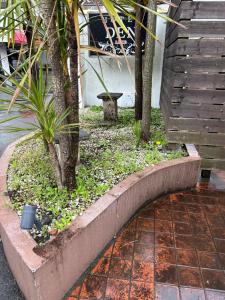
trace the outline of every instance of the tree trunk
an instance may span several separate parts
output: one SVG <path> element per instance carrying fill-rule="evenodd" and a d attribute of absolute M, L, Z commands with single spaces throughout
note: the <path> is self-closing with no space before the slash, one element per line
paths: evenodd
<path fill-rule="evenodd" d="M 62 180 L 62 176 L 61 169 L 58 157 L 57 152 L 53 143 L 49 143 L 48 146 L 50 157 L 53 164 L 54 171 L 57 184 L 58 187 L 61 188 L 63 187 Z"/>
<path fill-rule="evenodd" d="M 55 0 L 41 0 L 39 6 L 47 32 L 48 40 L 48 55 L 52 69 L 52 74 L 53 90 L 55 101 L 55 109 L 57 114 L 60 115 L 65 111 L 67 107 L 66 104 L 65 91 L 64 87 L 65 81 L 63 65 L 63 61 L 61 55 L 59 42 L 57 32 L 55 10 Z M 72 143 L 70 134 L 59 134 L 59 142 L 61 158 L 61 162 L 60 162 L 62 174 L 62 184 L 70 190 L 75 189 L 75 160 L 73 156 Z"/>
<path fill-rule="evenodd" d="M 154 38 L 147 33 L 146 32 L 145 54 L 143 74 L 143 97 L 142 120 L 142 140 L 146 142 L 148 142 L 150 137 L 150 132 L 151 112 L 151 107 L 152 85 L 153 62 L 154 55 L 155 43 L 155 42 Z M 148 19 L 147 26 L 148 30 L 155 34 L 156 30 L 156 16 L 148 12 Z M 149 0 L 148 3 L 148 8 L 152 10 L 156 11 L 157 7 L 156 1 L 154 0 Z"/>
<path fill-rule="evenodd" d="M 142 28 L 136 21 L 135 28 L 135 120 L 141 120 L 142 118 Z M 139 22 L 142 22 L 143 16 L 143 9 L 138 6 L 136 6 L 136 17 Z M 138 3 L 141 4 L 143 0 L 138 0 Z"/>
<path fill-rule="evenodd" d="M 78 157 L 79 149 L 79 80 L 78 75 L 79 71 L 78 50 L 76 34 L 73 16 L 73 10 L 68 17 L 69 22 L 68 23 L 68 36 L 69 54 L 70 62 L 69 66 L 70 72 L 69 76 L 67 76 L 67 82 L 66 101 L 67 107 L 71 108 L 70 109 L 70 113 L 68 119 L 70 124 L 77 124 L 77 126 L 72 129 L 71 137 L 72 149 L 72 155 L 74 160 L 74 164 L 76 167 Z"/>

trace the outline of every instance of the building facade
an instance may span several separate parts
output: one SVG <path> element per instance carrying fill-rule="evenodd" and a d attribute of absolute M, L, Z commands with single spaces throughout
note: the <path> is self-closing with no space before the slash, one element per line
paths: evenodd
<path fill-rule="evenodd" d="M 101 75 L 108 90 L 108 91 L 113 92 L 123 93 L 123 96 L 118 100 L 118 105 L 122 107 L 130 107 L 134 106 L 135 92 L 134 71 L 135 73 L 134 64 L 134 56 L 132 55 L 127 57 L 131 72 L 128 69 L 127 63 L 124 57 L 119 58 L 120 68 L 118 66 L 118 60 L 109 56 L 103 56 L 91 55 L 89 51 L 82 51 L 82 65 L 83 71 L 86 71 L 81 80 L 81 100 L 82 106 L 101 105 L 101 101 L 96 96 L 105 90 L 96 75 L 96 71 Z M 156 42 L 153 72 L 152 105 L 154 107 L 159 107 L 159 103 L 161 84 L 162 71 L 164 48 L 164 43 L 166 28 L 166 23 L 164 19 L 157 17 L 157 25 L 156 34 L 161 43 Z M 90 35 L 89 28 L 85 27 L 81 35 L 81 43 L 85 45 L 90 45 Z M 89 18 L 90 14 L 97 13 L 96 7 L 93 6 L 91 1 L 87 1 L 87 5 L 85 10 L 86 18 Z M 166 14 L 168 7 L 161 4 L 160 9 Z M 84 22 L 83 16 L 80 16 L 80 23 Z"/>

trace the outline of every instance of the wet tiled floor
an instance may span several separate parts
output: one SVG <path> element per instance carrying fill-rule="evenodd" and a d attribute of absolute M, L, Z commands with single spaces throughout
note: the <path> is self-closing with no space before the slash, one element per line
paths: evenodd
<path fill-rule="evenodd" d="M 66 299 L 71 300 L 79 299 L 134 300 L 225 300 L 225 190 L 218 190 L 225 188 L 225 174 L 219 172 L 212 178 L 210 183 L 202 182 L 198 184 L 197 188 L 164 196 L 140 210 L 133 219 L 129 222 L 112 242 L 103 254 L 72 289 Z"/>

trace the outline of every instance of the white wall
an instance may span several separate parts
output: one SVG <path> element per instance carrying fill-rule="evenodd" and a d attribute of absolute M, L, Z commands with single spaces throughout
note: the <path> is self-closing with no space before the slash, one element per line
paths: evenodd
<path fill-rule="evenodd" d="M 161 85 L 162 73 L 163 61 L 164 47 L 166 28 L 166 23 L 163 19 L 158 17 L 157 19 L 157 23 L 156 34 L 159 38 L 162 44 L 156 43 L 154 60 L 153 65 L 153 78 L 152 99 L 152 106 L 155 107 L 159 107 L 160 95 Z"/>
<path fill-rule="evenodd" d="M 6 74 L 10 74 L 10 68 L 8 59 L 7 52 L 6 44 L 4 43 L 0 43 L 0 65 L 1 65 L 3 70 L 4 70 Z"/>
<path fill-rule="evenodd" d="M 94 67 L 97 72 L 101 75 L 101 70 L 102 67 L 102 75 L 107 89 L 111 92 L 120 92 L 124 94 L 118 101 L 119 106 L 126 107 L 134 106 L 135 87 L 134 82 L 134 57 L 131 56 L 127 58 L 129 62 L 131 73 L 130 74 L 124 57 L 119 58 L 120 70 L 116 59 L 105 56 L 100 56 L 101 66 L 100 68 L 98 57 L 89 55 L 89 51 L 83 49 L 82 58 L 82 71 L 88 70 L 81 78 L 80 105 L 81 107 L 95 105 L 101 105 L 102 101 L 97 98 L 97 95 L 105 91 L 90 64 Z M 162 18 L 158 17 L 157 20 L 157 26 L 156 33 L 162 44 L 156 43 L 153 71 L 152 107 L 159 107 L 159 102 L 161 83 L 162 70 L 164 46 L 164 42 L 166 26 L 166 22 Z M 5 53 L 6 50 L 5 45 L 0 43 L 0 53 L 4 69 L 8 71 L 9 66 Z M 88 45 L 88 29 L 87 26 L 81 36 L 81 44 Z M 82 21 L 83 16 L 80 16 L 80 21 Z M 43 59 L 43 63 L 46 63 L 46 59 Z"/>
<path fill-rule="evenodd" d="M 134 105 L 135 88 L 134 85 L 134 57 L 128 57 L 132 75 L 129 72 L 124 57 L 120 58 L 121 67 L 119 70 L 116 60 L 113 58 L 100 56 L 103 78 L 107 88 L 111 92 L 122 92 L 123 96 L 118 101 L 119 106 L 125 107 Z M 101 70 L 97 56 L 89 56 L 88 50 L 82 53 L 84 58 L 82 61 L 83 70 L 88 70 L 82 77 L 82 106 L 99 105 L 103 103 L 96 97 L 100 93 L 105 91 L 92 68 L 88 63 L 89 61 L 97 71 L 101 74 Z M 166 24 L 164 20 L 158 17 L 157 20 L 157 31 L 156 33 L 162 43 L 163 44 L 156 43 L 155 55 L 154 60 L 153 78 L 152 101 L 152 107 L 159 107 L 159 103 L 162 69 L 163 59 L 164 43 Z M 82 35 L 82 44 L 88 45 L 88 33 L 86 28 Z"/>

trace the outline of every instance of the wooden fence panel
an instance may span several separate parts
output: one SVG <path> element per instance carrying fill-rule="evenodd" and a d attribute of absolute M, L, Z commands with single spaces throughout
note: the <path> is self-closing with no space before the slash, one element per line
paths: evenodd
<path fill-rule="evenodd" d="M 183 102 L 187 104 L 199 104 L 199 103 L 203 104 L 208 103 L 212 104 L 225 105 L 225 99 L 224 90 L 210 90 L 188 89 L 176 88 L 178 89 L 173 89 L 173 91 L 170 90 L 171 94 L 170 99 L 171 103 L 181 103 Z"/>
<path fill-rule="evenodd" d="M 179 117 L 181 116 L 178 117 L 170 117 L 167 123 L 167 126 L 168 130 L 173 131 L 179 131 L 187 130 L 191 132 L 195 132 L 214 133 L 212 132 L 217 133 L 217 132 L 221 133 L 225 133 L 225 120 L 215 119 L 209 119 L 193 118 L 194 117 L 189 118 Z"/>
<path fill-rule="evenodd" d="M 203 56 L 201 55 L 206 55 L 215 57 L 220 56 L 225 56 L 225 40 L 223 39 L 191 39 L 193 40 L 187 39 L 177 39 L 174 43 L 170 44 L 170 46 L 169 47 L 165 49 L 165 58 L 169 57 L 189 55 L 189 56 L 198 55 Z"/>
<path fill-rule="evenodd" d="M 215 39 L 221 38 L 225 38 L 225 21 L 200 21 L 202 22 L 194 21 L 182 21 L 179 23 L 186 27 L 176 26 L 174 30 L 170 33 L 169 37 L 167 36 L 166 44 L 166 48 L 179 38 L 192 38 L 190 39 L 197 38 L 201 39 L 206 38 L 217 38 Z"/>
<path fill-rule="evenodd" d="M 200 145 L 199 147 L 198 145 L 198 150 L 199 154 L 203 157 L 207 159 L 224 159 L 225 161 L 225 147 L 208 146 Z"/>
<path fill-rule="evenodd" d="M 191 19 L 225 19 L 225 2 L 217 2 L 213 1 L 209 2 L 198 2 L 186 1 L 182 1 L 180 6 L 179 8 L 181 12 L 178 20 Z"/>
<path fill-rule="evenodd" d="M 172 14 L 170 14 L 170 17 L 175 20 L 179 22 L 183 20 L 187 20 L 206 19 L 219 19 L 217 20 L 225 19 L 225 1 L 221 2 L 220 3 L 211 1 L 204 2 L 194 1 L 196 2 L 190 1 L 183 1 L 177 0 L 173 3 L 178 6 L 175 8 L 171 8 Z M 167 35 L 177 26 L 172 23 L 169 23 L 167 29 Z"/>
<path fill-rule="evenodd" d="M 186 72 L 192 74 L 200 74 L 204 73 L 209 74 L 225 72 L 225 57 L 212 57 L 197 56 L 193 57 L 172 57 L 167 59 L 165 65 L 167 68 L 175 72 L 181 73 L 185 73 Z"/>
<path fill-rule="evenodd" d="M 167 136 L 170 143 L 193 143 L 198 147 L 199 152 L 203 159 L 202 167 L 207 169 L 216 168 L 220 168 L 225 169 L 225 1 L 194 1 L 175 0 L 173 1 L 178 7 L 170 9 L 170 16 L 185 26 L 185 28 L 174 24 L 168 24 L 165 44 L 164 61 L 160 105 L 164 114 L 167 132 Z"/>

